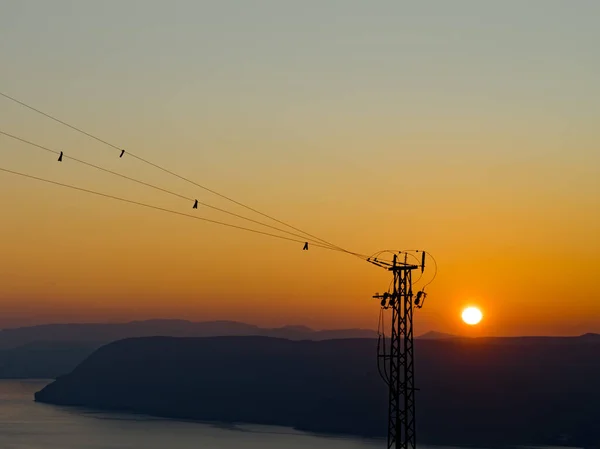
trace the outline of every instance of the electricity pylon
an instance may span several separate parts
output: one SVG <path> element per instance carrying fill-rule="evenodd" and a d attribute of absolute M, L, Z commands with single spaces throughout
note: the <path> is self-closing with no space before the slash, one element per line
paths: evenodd
<path fill-rule="evenodd" d="M 388 449 L 416 449 L 415 412 L 414 354 L 413 337 L 413 313 L 414 307 L 421 308 L 425 295 L 423 291 L 418 292 L 413 303 L 412 278 L 412 271 L 418 269 L 424 270 L 425 252 L 423 252 L 422 265 L 416 265 L 407 263 L 406 253 L 404 263 L 397 261 L 398 257 L 394 253 L 393 262 L 387 269 L 393 273 L 393 290 L 382 295 L 377 294 L 373 297 L 381 300 L 381 308 L 386 309 L 391 309 L 392 315 L 391 321 L 390 350 L 386 352 L 385 333 L 383 337 L 383 347 L 379 344 L 378 355 L 378 362 L 380 373 L 389 387 L 388 424 Z"/>

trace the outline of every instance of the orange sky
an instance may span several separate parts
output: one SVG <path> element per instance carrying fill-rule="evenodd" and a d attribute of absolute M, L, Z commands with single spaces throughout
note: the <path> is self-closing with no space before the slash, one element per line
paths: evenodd
<path fill-rule="evenodd" d="M 596 124 L 600 111 L 598 30 L 591 18 L 599 14 L 597 3 L 587 3 L 575 12 L 565 3 L 544 2 L 546 14 L 512 1 L 496 7 L 467 1 L 451 12 L 440 2 L 434 15 L 426 6 L 386 5 L 378 9 L 350 1 L 342 17 L 333 7 L 265 5 L 233 14 L 224 7 L 183 4 L 167 11 L 158 3 L 142 11 L 125 5 L 110 30 L 101 25 L 117 4 L 29 8 L 15 3 L 0 19 L 0 38 L 6 50 L 0 82 L 1 90 L 146 158 L 349 250 L 370 254 L 379 250 L 425 248 L 436 256 L 440 268 L 424 309 L 418 311 L 417 333 L 434 330 L 472 335 L 576 334 L 600 330 L 600 135 Z M 263 237 L 140 208 L 0 173 L 0 248 L 0 327 L 48 322 L 125 320 L 163 317 L 196 320 L 229 319 L 269 326 L 304 324 L 318 328 L 377 327 L 378 304 L 371 296 L 389 285 L 389 274 L 352 256 Z M 0 129 L 85 160 L 238 213 L 249 212 L 127 157 L 119 159 L 112 150 L 0 97 Z M 57 163 L 55 156 L 0 136 L 0 167 L 237 224 L 244 223 L 205 208 L 193 211 L 189 203 L 67 161 Z M 466 327 L 459 319 L 463 306 L 481 306 L 485 316 L 480 326 Z"/>

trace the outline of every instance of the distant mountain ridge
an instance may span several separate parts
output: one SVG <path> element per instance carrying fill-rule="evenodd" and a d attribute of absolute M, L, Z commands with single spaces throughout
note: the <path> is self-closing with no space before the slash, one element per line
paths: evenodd
<path fill-rule="evenodd" d="M 282 338 L 290 340 L 320 340 L 352 338 L 376 338 L 376 332 L 364 329 L 314 330 L 305 326 L 285 326 L 277 328 L 262 328 L 258 326 L 234 321 L 217 321 L 195 322 L 184 320 L 162 319 L 144 320 L 125 323 L 93 323 L 49 324 L 0 330 L 0 378 L 55 378 L 71 371 L 82 361 L 100 347 L 108 343 L 128 338 L 161 336 L 168 337 L 215 337 L 238 336 L 266 336 Z"/>
<path fill-rule="evenodd" d="M 196 322 L 178 319 L 152 319 L 122 323 L 81 323 L 47 324 L 15 328 L 0 329 L 0 350 L 17 348 L 25 345 L 49 342 L 64 342 L 91 343 L 99 345 L 127 338 L 160 336 L 171 337 L 209 337 L 232 336 L 261 336 L 283 338 L 291 340 L 321 340 L 355 338 L 377 338 L 376 330 L 357 328 L 322 330 L 316 330 L 303 325 L 288 325 L 280 327 L 268 328 L 236 321 L 221 320 Z M 478 339 L 519 339 L 526 340 L 552 338 L 578 338 L 594 340 L 600 338 L 600 334 L 589 333 L 576 337 L 478 337 Z M 459 339 L 468 337 L 433 331 L 415 337 L 419 339 Z"/>
<path fill-rule="evenodd" d="M 435 331 L 431 331 L 426 333 L 419 336 L 418 338 L 423 339 L 441 339 L 456 338 L 460 338 L 459 336 Z"/>
<path fill-rule="evenodd" d="M 74 341 L 81 342 L 106 343 L 127 338 L 158 336 L 185 337 L 246 336 L 267 336 L 298 340 L 304 339 L 313 340 L 321 340 L 343 338 L 377 338 L 377 333 L 373 330 L 363 329 L 316 330 L 300 325 L 291 325 L 275 328 L 263 328 L 258 326 L 235 321 L 216 321 L 194 322 L 185 320 L 156 319 L 141 321 L 133 321 L 125 323 L 93 323 L 49 324 L 0 330 L 0 350 L 15 348 L 27 344 L 39 342 L 59 342 Z"/>
<path fill-rule="evenodd" d="M 305 340 L 319 341 L 341 339 L 373 339 L 378 337 L 376 331 L 365 329 L 315 330 L 301 325 L 292 325 L 275 328 L 263 328 L 254 325 L 232 321 L 218 321 L 196 322 L 181 320 L 156 319 L 144 321 L 133 321 L 128 323 L 74 324 L 51 324 L 0 330 L 0 378 L 55 378 L 71 371 L 82 361 L 100 347 L 108 343 L 128 338 L 163 336 L 168 337 L 215 337 L 250 336 L 273 337 L 296 341 Z M 530 344 L 547 337 L 517 337 L 507 338 L 473 339 L 492 344 L 515 343 Z M 456 340 L 460 341 L 463 337 L 437 332 L 429 332 L 418 337 L 417 340 Z M 600 334 L 587 334 L 580 337 L 554 337 L 556 342 L 569 341 L 576 338 L 591 342 L 600 341 Z"/>

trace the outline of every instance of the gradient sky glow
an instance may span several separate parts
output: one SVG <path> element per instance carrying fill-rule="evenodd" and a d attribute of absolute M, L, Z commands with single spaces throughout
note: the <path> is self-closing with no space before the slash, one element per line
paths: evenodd
<path fill-rule="evenodd" d="M 600 3 L 594 0 L 480 1 L 160 1 L 5 1 L 0 6 L 0 90 L 144 157 L 350 250 L 369 254 L 384 248 L 426 248 L 436 256 L 441 270 L 417 321 L 417 333 L 434 330 L 475 335 L 575 334 L 600 330 L 600 51 Z M 127 320 L 165 316 L 195 320 L 231 319 L 269 326 L 300 323 L 318 328 L 377 327 L 378 305 L 371 295 L 388 287 L 388 273 L 346 255 L 267 238 L 97 198 L 0 172 L 0 327 L 47 322 Z M 119 159 L 112 150 L 0 97 L 0 129 L 86 160 L 238 212 L 245 211 L 128 158 Z M 191 204 L 69 162 L 58 164 L 53 156 L 0 135 L 1 167 L 191 213 Z M 463 307 L 477 304 L 486 316 L 481 325 L 468 329 L 459 317 Z M 244 223 L 201 208 L 197 214 L 238 224 Z"/>

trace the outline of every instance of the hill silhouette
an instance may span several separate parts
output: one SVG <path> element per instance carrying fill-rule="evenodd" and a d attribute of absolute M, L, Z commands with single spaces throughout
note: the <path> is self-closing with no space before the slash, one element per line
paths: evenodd
<path fill-rule="evenodd" d="M 419 336 L 418 338 L 423 339 L 443 339 L 454 338 L 458 338 L 458 336 L 451 334 L 434 331 L 431 331 L 426 333 Z"/>
<path fill-rule="evenodd" d="M 36 401 L 145 413 L 162 416 L 224 422 L 243 422 L 289 426 L 309 431 L 345 433 L 371 437 L 386 435 L 387 390 L 377 373 L 374 339 L 356 339 L 313 341 L 298 341 L 261 337 L 172 338 L 157 337 L 121 340 L 102 347 L 69 374 L 61 377 L 36 394 Z M 555 444 L 592 447 L 600 442 L 600 381 L 600 335 L 567 338 L 424 339 L 416 341 L 417 405 L 417 430 L 421 443 L 449 445 L 544 445 Z"/>

